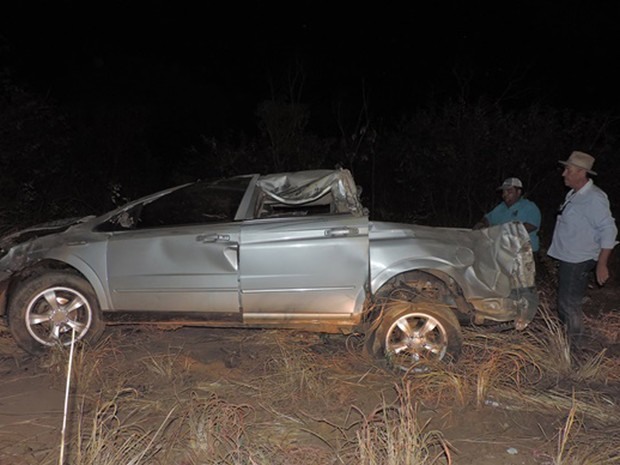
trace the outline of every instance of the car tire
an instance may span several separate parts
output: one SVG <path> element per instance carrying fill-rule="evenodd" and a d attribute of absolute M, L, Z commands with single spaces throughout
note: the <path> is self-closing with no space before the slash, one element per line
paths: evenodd
<path fill-rule="evenodd" d="M 73 333 L 72 329 L 75 329 L 75 340 L 93 343 L 100 337 L 105 327 L 98 302 L 93 289 L 85 279 L 71 272 L 52 272 L 32 277 L 21 284 L 10 299 L 8 321 L 11 332 L 18 345 L 30 354 L 37 354 L 59 344 L 66 346 L 71 344 Z"/>
<path fill-rule="evenodd" d="M 462 343 L 462 335 L 458 320 L 451 308 L 431 303 L 424 303 L 396 301 L 385 305 L 379 326 L 375 336 L 376 345 L 379 349 L 391 368 L 403 371 L 427 369 L 430 364 L 437 362 L 455 361 L 460 354 Z"/>

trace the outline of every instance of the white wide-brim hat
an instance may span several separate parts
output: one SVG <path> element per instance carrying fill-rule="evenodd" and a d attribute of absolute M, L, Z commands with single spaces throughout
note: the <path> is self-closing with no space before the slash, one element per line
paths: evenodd
<path fill-rule="evenodd" d="M 584 169 L 590 174 L 594 175 L 598 174 L 592 170 L 595 158 L 588 154 L 583 152 L 577 151 L 573 151 L 569 157 L 566 161 L 559 161 L 560 164 L 565 165 L 570 165 L 575 166 L 579 168 Z"/>

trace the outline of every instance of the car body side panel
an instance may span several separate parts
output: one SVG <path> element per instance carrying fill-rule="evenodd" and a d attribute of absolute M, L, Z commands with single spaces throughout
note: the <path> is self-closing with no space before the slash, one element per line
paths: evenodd
<path fill-rule="evenodd" d="M 423 226 L 376 222 L 372 223 L 370 232 L 371 288 L 373 293 L 394 275 L 406 270 L 426 268 L 438 270 L 452 277 L 459 285 L 467 298 L 475 299 L 490 296 L 508 297 L 513 289 L 513 277 L 517 254 L 524 241 L 529 240 L 522 235 L 524 228 L 511 225 L 503 225 L 477 231 L 452 228 L 436 228 Z M 533 270 L 529 284 L 523 283 L 523 288 L 533 285 Z"/>
<path fill-rule="evenodd" d="M 96 294 L 102 309 L 109 308 L 110 301 L 106 286 L 106 263 L 104 258 L 107 245 L 108 234 L 102 233 L 93 233 L 90 229 L 90 223 L 78 225 L 67 231 L 38 238 L 19 245 L 12 249 L 2 260 L 11 271 L 15 272 L 37 264 L 42 261 L 53 261 L 65 264 L 73 268 L 83 275 L 91 284 Z"/>
<path fill-rule="evenodd" d="M 105 257 L 106 241 L 96 242 L 78 243 L 50 251 L 45 258 L 55 260 L 66 264 L 73 268 L 83 275 L 93 288 L 96 294 L 101 309 L 106 310 L 110 308 L 111 302 L 109 291 L 106 285 L 107 281 L 106 274 L 106 262 L 101 257 Z"/>
<path fill-rule="evenodd" d="M 109 242 L 107 258 L 109 286 L 115 310 L 129 311 L 230 312 L 239 312 L 238 283 L 238 253 L 239 225 L 234 223 L 150 229 L 114 233 Z"/>
<path fill-rule="evenodd" d="M 310 314 L 350 315 L 357 310 L 368 276 L 368 221 L 366 217 L 347 215 L 324 215 L 319 217 L 259 220 L 247 222 L 242 226 L 240 251 L 241 287 L 241 299 L 244 315 L 255 313 L 288 315 L 292 318 L 298 317 L 303 318 Z"/>
<path fill-rule="evenodd" d="M 394 276 L 413 270 L 424 270 L 433 274 L 440 272 L 450 277 L 457 283 L 465 298 L 477 311 L 476 320 L 481 322 L 487 319 L 500 322 L 515 320 L 523 327 L 534 317 L 538 302 L 534 284 L 535 270 L 528 234 L 521 223 L 509 223 L 475 231 L 467 229 L 443 228 L 376 222 L 370 226 L 371 293 L 375 293 Z"/>

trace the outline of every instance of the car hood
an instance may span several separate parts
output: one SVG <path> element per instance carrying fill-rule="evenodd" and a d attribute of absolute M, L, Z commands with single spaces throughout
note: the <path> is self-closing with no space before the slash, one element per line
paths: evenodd
<path fill-rule="evenodd" d="M 4 235 L 0 239 L 0 251 L 3 255 L 10 249 L 15 246 L 43 236 L 62 232 L 75 225 L 83 223 L 95 217 L 93 216 L 88 216 L 84 217 L 76 217 L 56 220 L 38 224 Z"/>

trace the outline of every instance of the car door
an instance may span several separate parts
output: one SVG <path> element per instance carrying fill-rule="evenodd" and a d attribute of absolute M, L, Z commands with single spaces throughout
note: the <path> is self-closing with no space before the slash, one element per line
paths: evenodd
<path fill-rule="evenodd" d="M 130 214 L 136 220 L 122 223 L 131 225 L 129 230 L 114 231 L 109 239 L 107 254 L 107 270 L 112 303 L 115 310 L 138 311 L 198 312 L 240 319 L 239 310 L 238 251 L 240 222 L 236 222 L 235 218 L 246 192 L 251 178 L 243 177 L 212 183 L 196 183 L 174 191 L 143 205 L 137 205 Z"/>
<path fill-rule="evenodd" d="M 107 257 L 109 286 L 114 310 L 143 311 L 239 313 L 238 282 L 238 253 L 239 227 L 234 223 L 212 225 L 201 225 L 114 233 L 109 241 Z"/>
<path fill-rule="evenodd" d="M 244 222 L 242 227 L 240 241 L 240 278 L 242 310 L 245 318 L 253 314 L 272 314 L 280 318 L 285 314 L 290 318 L 311 314 L 336 314 L 341 315 L 353 313 L 357 301 L 363 293 L 368 274 L 368 218 L 344 214 L 302 218 L 274 218 Z"/>

